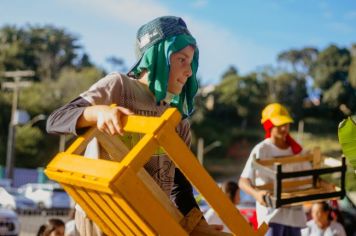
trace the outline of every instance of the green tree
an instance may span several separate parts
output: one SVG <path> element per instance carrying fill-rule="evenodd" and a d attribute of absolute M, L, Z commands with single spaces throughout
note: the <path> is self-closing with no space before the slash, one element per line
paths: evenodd
<path fill-rule="evenodd" d="M 30 114 L 34 115 L 43 113 L 44 114 L 49 114 L 55 109 L 73 99 L 77 96 L 82 92 L 89 88 L 95 81 L 102 77 L 102 71 L 93 67 L 89 67 L 81 70 L 69 69 L 65 69 L 60 73 L 59 78 L 56 82 L 47 81 L 34 83 L 31 87 L 24 89 L 21 93 L 19 105 L 21 108 L 27 110 Z"/>
<path fill-rule="evenodd" d="M 0 29 L 0 70 L 5 70 L 9 71 L 14 70 L 21 70 L 30 69 L 36 72 L 37 79 L 46 80 L 57 79 L 60 71 L 66 67 L 76 67 L 76 60 L 80 60 L 79 55 L 84 54 L 80 52 L 81 47 L 78 43 L 78 38 L 62 28 L 58 28 L 50 25 L 40 26 L 35 26 L 27 25 L 27 26 L 19 28 L 15 26 L 5 26 Z M 88 62 L 88 58 L 84 58 Z"/>
<path fill-rule="evenodd" d="M 246 127 L 249 124 L 256 124 L 258 121 L 258 116 L 256 116 L 256 110 L 260 110 L 264 106 L 264 102 L 267 96 L 267 90 L 265 89 L 266 85 L 264 81 L 257 80 L 257 74 L 253 73 L 246 76 L 239 76 L 233 73 L 225 73 L 226 75 L 216 89 L 218 101 L 222 106 L 226 106 L 234 108 L 237 116 L 241 119 L 241 123 L 242 127 Z"/>
<path fill-rule="evenodd" d="M 356 44 L 354 44 L 353 46 L 352 44 L 351 52 L 352 60 L 349 71 L 349 81 L 352 87 L 352 88 L 356 89 Z"/>
<path fill-rule="evenodd" d="M 18 28 L 15 26 L 5 26 L 0 29 L 0 71 L 11 70 L 20 70 L 34 68 L 34 58 L 30 56 L 27 47 L 25 39 L 27 34 L 23 29 Z"/>
<path fill-rule="evenodd" d="M 16 153 L 16 166 L 26 167 L 31 168 L 35 168 L 39 166 L 42 166 L 41 163 L 44 159 L 48 159 L 46 152 L 43 152 L 43 150 L 44 138 L 45 138 L 43 132 L 37 127 L 32 127 L 28 125 L 23 126 L 16 126 L 16 147 L 15 145 Z"/>
<path fill-rule="evenodd" d="M 292 70 L 291 72 L 295 73 L 300 77 L 305 78 L 305 77 L 309 72 L 311 68 L 316 60 L 318 56 L 319 51 L 315 48 L 307 47 L 300 50 L 293 49 L 286 51 L 281 52 L 278 56 L 277 60 L 282 63 L 286 63 L 289 66 L 291 66 Z"/>
<path fill-rule="evenodd" d="M 322 91 L 321 98 L 322 103 L 324 103 L 328 109 L 331 109 L 333 118 L 337 118 L 339 120 L 345 115 L 349 115 L 347 111 L 352 110 L 356 105 L 356 93 L 349 80 L 349 73 L 351 61 L 351 56 L 349 50 L 345 48 L 338 48 L 336 45 L 332 45 L 320 52 L 311 72 L 314 79 L 314 85 Z"/>
<path fill-rule="evenodd" d="M 303 78 L 299 78 L 293 73 L 283 73 L 274 76 L 276 77 L 266 77 L 269 92 L 267 98 L 267 103 L 277 102 L 281 103 L 288 107 L 289 110 L 293 116 L 296 120 L 300 120 L 304 116 L 303 112 L 303 108 L 304 100 L 308 97 L 305 79 Z"/>

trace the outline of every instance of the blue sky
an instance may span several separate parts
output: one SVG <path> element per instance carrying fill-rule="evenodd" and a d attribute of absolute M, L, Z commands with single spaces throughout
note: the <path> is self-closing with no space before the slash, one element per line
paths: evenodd
<path fill-rule="evenodd" d="M 29 1 L 21 0 L 0 0 L 0 26 L 11 23 L 21 27 L 27 23 L 36 24 L 50 24 L 64 28 L 80 37 L 80 42 L 93 60 L 97 65 L 108 68 L 105 59 L 110 56 L 117 56 L 123 58 L 128 68 L 135 62 L 134 47 L 135 33 L 139 26 L 158 16 L 167 15 L 177 15 L 184 18 L 193 34 L 197 39 L 200 50 L 200 66 L 198 72 L 204 84 L 217 82 L 230 65 L 237 67 L 241 74 L 246 74 L 265 65 L 276 64 L 276 57 L 281 51 L 293 48 L 299 49 L 309 45 L 322 49 L 333 43 L 343 47 L 350 47 L 352 43 L 356 43 L 356 1 L 352 0 L 251 0 L 247 1 L 237 0 L 226 1 L 212 0 L 140 0 L 33 0 Z"/>

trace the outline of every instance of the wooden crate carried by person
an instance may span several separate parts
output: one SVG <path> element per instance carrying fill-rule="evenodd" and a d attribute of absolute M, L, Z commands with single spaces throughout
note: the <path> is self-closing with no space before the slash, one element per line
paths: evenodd
<path fill-rule="evenodd" d="M 317 147 L 310 153 L 302 155 L 298 155 L 283 157 L 275 157 L 270 159 L 262 160 L 254 158 L 253 163 L 254 172 L 258 171 L 262 175 L 266 176 L 273 181 L 264 185 L 256 186 L 259 190 L 267 190 L 271 193 L 265 197 L 267 205 L 276 208 L 288 205 L 299 205 L 309 201 L 322 200 L 337 198 L 342 198 L 345 194 L 345 182 L 346 164 L 344 156 L 338 166 L 330 166 L 324 163 L 324 159 L 320 152 L 320 148 Z M 299 171 L 290 171 L 286 172 L 282 171 L 282 166 L 287 164 L 298 163 L 302 162 L 310 162 L 312 168 Z M 339 187 L 320 178 L 320 175 L 338 173 L 339 183 Z"/>
<path fill-rule="evenodd" d="M 64 188 L 83 209 L 86 213 L 100 228 L 106 235 L 227 235 L 264 235 L 268 227 L 264 223 L 256 232 L 248 223 L 200 164 L 175 130 L 181 119 L 180 113 L 176 109 L 170 108 L 160 117 L 126 116 L 123 122 L 123 127 L 125 132 L 141 133 L 143 136 L 131 150 L 116 136 L 111 136 L 92 128 L 82 136 L 78 137 L 72 145 L 64 152 L 57 154 L 47 167 L 45 172 L 49 178 L 60 183 Z M 155 151 L 161 146 L 175 164 L 218 214 L 222 220 L 233 233 L 229 234 L 215 231 L 206 226 L 197 225 L 202 216 L 201 211 L 193 210 L 186 216 L 182 215 L 143 167 Z M 92 159 L 86 158 L 82 155 L 88 144 L 94 137 L 108 154 L 99 159 Z"/>

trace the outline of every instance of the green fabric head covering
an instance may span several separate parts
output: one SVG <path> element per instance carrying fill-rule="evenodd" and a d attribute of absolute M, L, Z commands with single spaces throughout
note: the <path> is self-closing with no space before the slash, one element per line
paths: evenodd
<path fill-rule="evenodd" d="M 130 72 L 136 77 L 139 77 L 140 73 L 145 70 L 148 72 L 148 83 L 150 91 L 154 94 L 157 104 L 158 104 L 167 97 L 167 86 L 169 78 L 170 64 L 170 58 L 171 54 L 179 51 L 185 48 L 186 46 L 191 45 L 195 48 L 193 59 L 191 64 L 192 72 L 192 76 L 188 78 L 186 83 L 182 89 L 182 91 L 179 95 L 175 95 L 170 102 L 171 106 L 176 107 L 184 116 L 188 116 L 192 113 L 194 105 L 194 98 L 198 89 L 198 84 L 196 76 L 198 65 L 198 60 L 199 54 L 195 39 L 191 35 L 181 34 L 180 35 L 172 36 L 153 45 L 146 50 L 141 60 Z"/>

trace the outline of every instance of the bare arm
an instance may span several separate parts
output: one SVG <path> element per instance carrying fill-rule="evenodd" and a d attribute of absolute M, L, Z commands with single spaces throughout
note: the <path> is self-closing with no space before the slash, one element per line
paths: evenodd
<path fill-rule="evenodd" d="M 133 114 L 128 109 L 121 107 L 112 107 L 105 105 L 92 105 L 87 101 L 80 96 L 69 103 L 59 108 L 52 113 L 47 120 L 47 132 L 54 134 L 67 134 L 71 133 L 77 135 L 77 131 L 81 129 L 86 127 L 97 126 L 101 130 L 110 134 L 122 133 L 121 124 L 121 120 L 120 118 L 122 114 L 128 115 Z"/>
<path fill-rule="evenodd" d="M 76 129 L 92 126 L 96 126 L 101 131 L 113 135 L 118 134 L 123 135 L 123 132 L 121 118 L 125 115 L 130 115 L 134 114 L 128 109 L 123 107 L 113 107 L 106 105 L 92 105 L 94 106 L 89 106 L 85 108 L 82 114 L 79 118 L 76 125 Z"/>
<path fill-rule="evenodd" d="M 255 188 L 252 184 L 250 179 L 249 178 L 245 178 L 241 177 L 240 178 L 238 183 L 240 188 L 241 189 L 246 193 L 250 195 L 256 199 L 261 205 L 266 206 L 266 204 L 264 200 L 264 196 L 269 194 L 268 191 L 263 190 L 259 190 Z"/>

